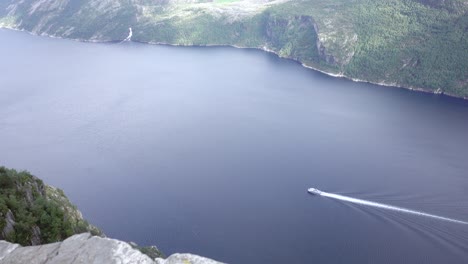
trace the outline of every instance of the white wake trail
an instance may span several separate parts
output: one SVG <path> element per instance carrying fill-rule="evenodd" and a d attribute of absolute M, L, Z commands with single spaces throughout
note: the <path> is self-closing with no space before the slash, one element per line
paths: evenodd
<path fill-rule="evenodd" d="M 462 224 L 468 224 L 468 222 L 463 221 L 445 217 L 439 216 L 418 211 L 403 208 L 384 204 L 354 198 L 341 195 L 324 192 L 321 192 L 320 195 L 331 198 L 358 204 L 375 207 L 385 209 L 416 215 L 428 217 L 436 219 L 441 220 Z"/>

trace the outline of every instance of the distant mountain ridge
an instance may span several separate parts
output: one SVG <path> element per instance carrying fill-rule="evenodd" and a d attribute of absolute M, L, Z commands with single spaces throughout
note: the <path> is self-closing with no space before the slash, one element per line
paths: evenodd
<path fill-rule="evenodd" d="M 261 0 L 130 0 L 2 0 L 0 4 L 0 27 L 24 30 L 37 34 L 89 41 L 119 41 L 129 37 L 129 28 L 132 28 L 132 41 L 178 45 L 227 45 L 262 49 L 271 51 L 282 57 L 294 59 L 310 67 L 338 76 L 375 83 L 398 86 L 435 93 L 443 93 L 458 97 L 468 98 L 468 0 L 277 0 L 273 1 Z"/>

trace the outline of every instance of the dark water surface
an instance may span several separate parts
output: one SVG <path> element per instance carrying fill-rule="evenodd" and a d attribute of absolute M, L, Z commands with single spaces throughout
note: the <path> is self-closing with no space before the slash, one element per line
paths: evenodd
<path fill-rule="evenodd" d="M 0 163 L 8 167 L 28 170 L 50 184 L 62 188 L 90 221 L 103 229 L 108 236 L 141 244 L 157 244 L 167 255 L 176 252 L 191 252 L 234 263 L 468 263 L 468 226 L 376 208 L 366 207 L 328 198 L 308 195 L 305 189 L 314 187 L 330 192 L 468 221 L 468 103 L 460 100 L 332 78 L 263 52 L 225 48 L 179 48 L 138 44 L 94 44 L 30 36 L 24 33 L 0 30 Z"/>

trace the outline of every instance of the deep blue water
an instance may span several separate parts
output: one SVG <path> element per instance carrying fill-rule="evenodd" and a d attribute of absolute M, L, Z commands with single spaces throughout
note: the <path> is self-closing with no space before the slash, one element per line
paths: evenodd
<path fill-rule="evenodd" d="M 0 30 L 0 164 L 17 169 L 27 169 L 47 183 L 62 188 L 90 222 L 102 228 L 108 236 L 145 245 L 155 244 L 168 255 L 175 252 L 190 252 L 233 263 L 468 263 L 468 226 L 308 195 L 305 189 L 315 187 L 330 192 L 468 221 L 468 101 L 360 83 L 334 78 L 303 68 L 296 63 L 259 51 L 228 48 L 180 48 L 129 43 L 123 44 L 93 44 L 31 36 L 24 33 Z"/>

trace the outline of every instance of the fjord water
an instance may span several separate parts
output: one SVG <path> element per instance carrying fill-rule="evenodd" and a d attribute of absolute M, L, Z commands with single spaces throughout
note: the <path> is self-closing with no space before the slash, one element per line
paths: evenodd
<path fill-rule="evenodd" d="M 31 171 L 47 183 L 62 188 L 90 222 L 102 228 L 108 236 L 144 245 L 155 244 L 167 254 L 175 252 L 190 252 L 232 263 L 468 263 L 468 226 L 422 216 L 363 206 L 325 197 L 308 195 L 306 189 L 313 187 L 332 193 L 410 209 L 468 222 L 468 105 L 466 101 L 332 78 L 263 52 L 228 48 L 181 48 L 130 43 L 118 44 L 94 44 L 31 36 L 25 33 L 0 30 L 0 162 L 4 166 Z"/>

